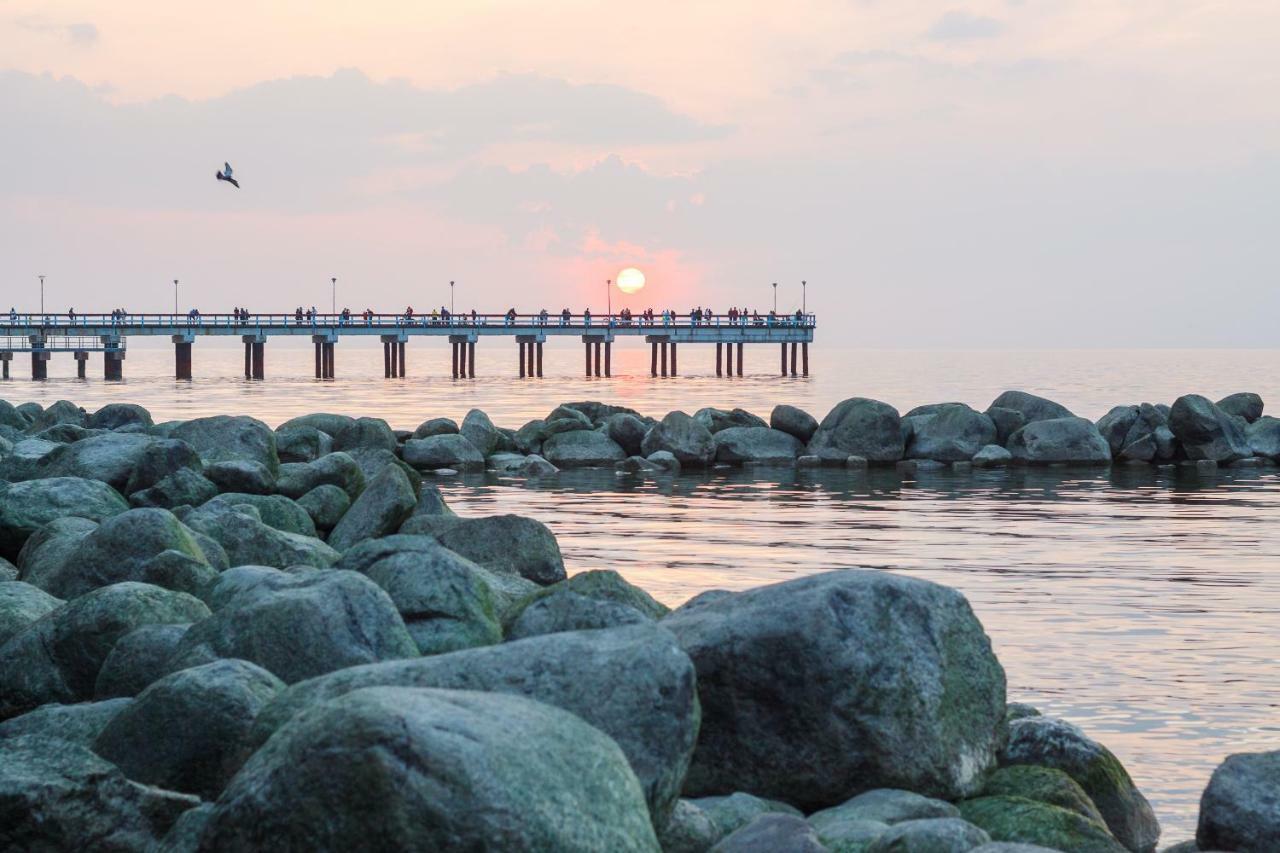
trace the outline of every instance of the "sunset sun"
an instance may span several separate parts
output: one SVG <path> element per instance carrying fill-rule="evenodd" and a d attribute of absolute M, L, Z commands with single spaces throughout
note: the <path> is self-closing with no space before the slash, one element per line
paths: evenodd
<path fill-rule="evenodd" d="M 618 288 L 624 293 L 633 294 L 641 290 L 645 285 L 645 276 L 640 270 L 634 267 L 629 267 L 620 271 L 617 276 L 616 281 Z"/>

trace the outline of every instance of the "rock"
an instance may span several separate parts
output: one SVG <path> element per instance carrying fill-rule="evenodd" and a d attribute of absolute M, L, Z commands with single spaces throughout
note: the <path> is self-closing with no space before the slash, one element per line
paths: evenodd
<path fill-rule="evenodd" d="M 1099 432 L 1109 445 L 1113 456 L 1118 456 L 1125 445 L 1125 440 L 1133 427 L 1137 423 L 1140 411 L 1138 405 L 1115 406 L 1105 415 L 1095 423 Z"/>
<path fill-rule="evenodd" d="M 1078 728 L 1061 720 L 1043 716 L 1014 720 L 1008 727 L 1009 737 L 1000 761 L 1001 766 L 1027 764 L 1055 768 L 1064 772 L 1078 783 L 1097 807 L 1111 833 L 1122 845 L 1135 853 L 1144 853 L 1154 849 L 1159 837 L 1160 829 L 1151 806 L 1138 790 L 1117 758 L 1102 745 L 1089 738 Z M 1021 840 L 1033 843 L 1046 843 L 1038 839 L 1005 838 L 992 831 L 995 840 Z"/>
<path fill-rule="evenodd" d="M 10 737 L 35 736 L 67 741 L 90 748 L 102 730 L 122 709 L 131 703 L 128 698 L 115 698 L 104 701 L 63 704 L 54 703 L 43 705 L 29 712 L 0 723 L 0 742 Z"/>
<path fill-rule="evenodd" d="M 305 465 L 291 465 L 281 466 L 281 473 L 277 481 L 277 490 L 285 496 L 296 499 L 317 486 L 329 484 L 343 489 L 353 501 L 365 488 L 366 475 L 353 456 L 345 452 L 333 452 Z"/>
<path fill-rule="evenodd" d="M 25 627 L 55 609 L 64 602 L 31 584 L 15 580 L 0 582 L 0 646 Z"/>
<path fill-rule="evenodd" d="M 1027 420 L 1021 412 L 1011 409 L 995 406 L 987 408 L 985 414 L 990 417 L 997 429 L 997 437 L 996 441 L 1000 446 L 1004 446 L 1012 434 L 1026 425 Z"/>
<path fill-rule="evenodd" d="M 1280 459 L 1280 419 L 1264 415 L 1248 425 L 1246 435 L 1251 451 L 1255 456 L 1268 458 L 1274 461 Z"/>
<path fill-rule="evenodd" d="M 260 565 L 282 568 L 301 564 L 323 568 L 333 564 L 341 556 L 335 549 L 316 538 L 278 530 L 264 523 L 256 512 L 252 516 L 241 509 L 249 505 L 230 507 L 211 502 L 186 514 L 183 520 L 191 528 L 207 536 L 223 546 L 231 566 Z"/>
<path fill-rule="evenodd" d="M 966 853 L 976 847 L 989 842 L 991 838 L 985 831 L 962 819 L 951 817 L 908 820 L 892 826 L 867 847 L 867 853 Z"/>
<path fill-rule="evenodd" d="M 559 468 L 598 467 L 610 466 L 626 457 L 625 451 L 604 433 L 591 430 L 576 430 L 552 435 L 542 445 L 542 454 L 547 461 Z"/>
<path fill-rule="evenodd" d="M 262 522 L 280 531 L 314 537 L 316 533 L 316 527 L 307 511 L 296 502 L 281 495 L 269 495 L 229 492 L 218 495 L 205 504 L 231 509 L 238 505 L 247 505 L 255 508 Z"/>
<path fill-rule="evenodd" d="M 997 436 L 995 425 L 989 417 L 960 403 L 943 407 L 930 415 L 918 416 L 906 454 L 909 458 L 934 460 L 944 462 L 969 461 L 984 447 L 993 443 Z"/>
<path fill-rule="evenodd" d="M 116 853 L 147 850 L 161 838 L 182 812 L 198 804 L 197 798 L 132 783 L 119 770 L 83 746 L 70 741 L 37 736 L 0 739 L 0 850 L 13 851 L 89 850 Z"/>
<path fill-rule="evenodd" d="M 963 818 L 986 831 L 993 840 L 1043 846 L 1052 850 L 1071 851 L 1075 853 L 1124 853 L 1126 847 L 1113 838 L 1104 826 L 1069 810 L 1045 803 L 1016 797 L 994 796 L 962 801 L 958 804 Z"/>
<path fill-rule="evenodd" d="M 71 554 L 85 536 L 97 529 L 97 523 L 79 517 L 69 516 L 54 520 L 43 526 L 28 539 L 19 555 L 18 560 L 22 581 L 43 589 L 47 580 L 62 572 Z"/>
<path fill-rule="evenodd" d="M 527 517 L 508 514 L 504 515 L 474 518 L 415 516 L 401 526 L 400 533 L 432 536 L 441 544 L 483 567 L 494 572 L 520 576 L 544 586 L 563 580 L 567 577 L 562 556 L 554 535 L 543 523 Z"/>
<path fill-rule="evenodd" d="M 441 434 L 422 439 L 413 439 L 403 444 L 402 457 L 406 463 L 417 469 L 424 470 L 451 468 L 458 470 L 481 470 L 484 466 L 484 456 L 465 436 L 456 434 Z"/>
<path fill-rule="evenodd" d="M 270 495 L 276 491 L 275 479 L 271 472 L 261 463 L 243 460 L 226 460 L 206 465 L 204 473 L 207 478 L 216 485 L 219 491 L 224 492 L 259 495 Z"/>
<path fill-rule="evenodd" d="M 549 476 L 559 473 L 560 469 L 538 454 L 529 454 L 517 470 L 518 475 L 528 478 L 533 478 Z"/>
<path fill-rule="evenodd" d="M 39 578 L 39 585 L 52 595 L 69 600 L 95 589 L 124 581 L 136 581 L 194 594 L 216 577 L 219 570 L 226 567 L 226 557 L 216 544 L 204 540 L 167 510 L 154 508 L 137 508 L 108 518 L 94 530 L 81 538 L 60 566 Z"/>
<path fill-rule="evenodd" d="M 658 424 L 650 428 L 642 442 L 641 452 L 648 457 L 659 451 L 667 451 L 679 462 L 681 467 L 705 468 L 714 459 L 715 447 L 711 433 L 704 425 L 682 411 L 669 412 Z"/>
<path fill-rule="evenodd" d="M 889 825 L 916 820 L 959 817 L 960 811 L 951 803 L 923 796 L 910 791 L 893 789 L 873 789 L 858 795 L 839 805 L 813 813 L 808 819 L 823 836 L 838 826 L 852 822 L 871 822 Z"/>
<path fill-rule="evenodd" d="M 56 443 L 69 444 L 97 435 L 108 434 L 103 430 L 90 430 L 77 425 L 64 423 L 49 428 L 35 434 L 34 438 Z"/>
<path fill-rule="evenodd" d="M 645 623 L 654 621 L 636 609 L 620 603 L 592 598 L 567 590 L 559 590 L 555 594 L 537 600 L 521 610 L 508 632 L 508 638 L 512 640 L 560 632 L 611 628 L 624 625 Z"/>
<path fill-rule="evenodd" d="M 1217 462 L 1228 462 L 1251 455 L 1244 421 L 1230 416 L 1202 396 L 1196 395 L 1184 395 L 1176 400 L 1171 409 L 1168 419 L 1170 429 L 1182 446 L 1187 458 L 1193 460 L 1211 460 Z"/>
<path fill-rule="evenodd" d="M 545 423 L 549 424 L 558 421 L 571 421 L 577 423 L 581 429 L 594 429 L 594 423 L 593 418 L 589 416 L 583 411 L 571 405 L 562 405 L 556 407 L 545 419 Z"/>
<path fill-rule="evenodd" d="M 15 634 L 0 649 L 0 719 L 6 719 L 50 702 L 68 703 L 91 699 L 100 668 L 118 639 L 141 625 L 191 622 L 209 615 L 209 609 L 193 596 L 131 581 L 97 589 L 55 609 Z"/>
<path fill-rule="evenodd" d="M 276 850 L 407 849 L 488 849 L 580 851 L 658 851 L 639 786 L 618 747 L 609 738 L 567 712 L 520 697 L 489 693 L 385 687 L 359 690 L 306 710 L 253 755 L 216 803 L 201 837 L 201 850 L 272 848 Z"/>
<path fill-rule="evenodd" d="M 340 551 L 346 550 L 361 541 L 394 533 L 417 505 L 417 493 L 409 479 L 399 467 L 389 464 L 370 480 L 367 486 L 343 516 L 328 538 L 329 545 Z"/>
<path fill-rule="evenodd" d="M 487 456 L 496 451 L 501 440 L 497 429 L 487 415 L 483 411 L 473 408 L 467 413 L 462 422 L 459 432 L 482 456 Z"/>
<path fill-rule="evenodd" d="M 1008 448 L 1014 461 L 1030 464 L 1072 463 L 1077 464 L 1108 464 L 1111 460 L 1111 448 L 1093 423 L 1084 418 L 1069 417 L 1059 419 L 1037 420 L 1018 430 L 1008 439 Z"/>
<path fill-rule="evenodd" d="M 329 413 L 312 413 L 293 418 L 280 425 L 277 429 L 277 433 L 301 427 L 308 427 L 324 432 L 333 437 L 352 429 L 355 424 L 355 419 L 349 416 Z"/>
<path fill-rule="evenodd" d="M 1166 416 L 1156 407 L 1143 402 L 1138 408 L 1138 415 L 1121 441 L 1121 447 L 1116 458 L 1126 461 L 1142 461 L 1147 462 L 1168 460 L 1174 458 L 1177 442 L 1168 427 Z"/>
<path fill-rule="evenodd" d="M 152 487 L 183 470 L 198 475 L 203 473 L 203 462 L 193 447 L 182 441 L 171 439 L 156 439 L 152 438 L 143 448 L 140 454 L 136 457 L 124 488 L 125 493 L 129 494 Z"/>
<path fill-rule="evenodd" d="M 92 746 L 97 754 L 113 763 L 134 781 L 198 795 L 204 799 L 216 799 L 239 765 L 238 751 L 257 714 L 285 685 L 264 669 L 242 660 L 221 660 L 170 674 L 149 686 L 111 720 Z"/>
<path fill-rule="evenodd" d="M 487 458 L 486 462 L 487 470 L 507 474 L 515 472 L 524 462 L 526 457 L 521 453 L 497 452 Z"/>
<path fill-rule="evenodd" d="M 635 611 L 650 620 L 661 619 L 671 612 L 669 608 L 655 600 L 644 590 L 627 582 L 618 572 L 611 570 L 592 570 L 579 573 L 565 580 L 532 592 L 523 598 L 512 612 L 513 619 L 526 608 L 536 603 L 567 592 L 597 601 L 614 603 Z"/>
<path fill-rule="evenodd" d="M 19 430 L 24 430 L 29 426 L 31 422 L 29 417 L 7 401 L 0 399 L 0 426 L 4 426 Z"/>
<path fill-rule="evenodd" d="M 872 463 L 895 462 L 903 457 L 904 448 L 901 421 L 897 410 L 885 403 L 864 398 L 851 398 L 840 403 L 823 419 L 808 446 L 807 455 L 816 455 L 826 462 L 843 464 L 849 455 L 862 456 Z"/>
<path fill-rule="evenodd" d="M 776 406 L 771 413 L 769 426 L 773 429 L 788 433 L 804 443 L 808 443 L 818 428 L 818 422 L 812 415 L 794 406 L 781 404 Z"/>
<path fill-rule="evenodd" d="M 35 433 L 59 424 L 71 424 L 83 427 L 87 418 L 87 414 L 84 409 L 67 400 L 59 400 L 47 408 L 31 412 L 30 423 L 27 428 L 28 432 Z M 24 404 L 20 409 L 28 405 Z"/>
<path fill-rule="evenodd" d="M 678 474 L 682 470 L 682 466 L 680 462 L 673 453 L 665 450 L 661 450 L 647 454 L 646 459 L 660 470 L 670 474 Z"/>
<path fill-rule="evenodd" d="M 292 586 L 299 582 L 299 578 L 312 575 L 323 570 L 308 566 L 293 566 L 283 570 L 264 566 L 254 566 L 250 565 L 233 567 L 221 573 L 218 579 L 203 591 L 202 599 L 215 613 L 240 594 L 249 591 L 271 591 Z M 165 674 L 172 670 L 166 669 Z"/>
<path fill-rule="evenodd" d="M 758 816 L 750 823 L 727 836 L 711 848 L 712 853 L 826 853 L 828 848 L 821 843 L 813 829 L 801 818 L 793 815 L 780 813 L 769 813 Z"/>
<path fill-rule="evenodd" d="M 698 720 L 693 666 L 666 631 L 652 624 L 607 630 L 556 634 L 413 660 L 343 670 L 290 687 L 259 716 L 251 743 L 262 743 L 286 721 L 321 702 L 362 688 L 386 686 L 488 691 L 515 694 L 571 712 L 614 739 L 624 752 L 644 791 L 656 826 L 664 826 L 675 802 L 697 736 Z"/>
<path fill-rule="evenodd" d="M 42 458 L 65 446 L 59 443 L 36 438 L 30 438 L 22 440 L 16 440 L 0 462 L 0 479 L 16 482 L 34 479 L 42 476 L 39 468 Z"/>
<path fill-rule="evenodd" d="M 708 407 L 696 411 L 693 418 L 707 428 L 713 435 L 722 430 L 734 427 L 767 427 L 768 425 L 764 420 L 740 408 L 729 411 Z"/>
<path fill-rule="evenodd" d="M 1070 410 L 1058 403 L 1026 392 L 1010 390 L 1002 393 L 994 400 L 988 410 L 989 415 L 991 407 L 1015 411 L 1023 417 L 1024 425 L 1043 420 L 1052 420 L 1075 417 Z"/>
<path fill-rule="evenodd" d="M 715 461 L 730 463 L 747 463 L 781 465 L 792 465 L 805 448 L 798 439 L 787 433 L 765 427 L 727 427 L 714 433 Z"/>
<path fill-rule="evenodd" d="M 455 518 L 456 514 L 449 508 L 438 486 L 425 484 L 419 488 L 417 503 L 410 517 L 416 516 L 439 517 L 443 516 Z"/>
<path fill-rule="evenodd" d="M 1160 853 L 1200 853 L 1201 849 L 1194 840 L 1190 840 L 1164 848 Z M 1044 848 L 1036 848 L 1038 850 Z"/>
<path fill-rule="evenodd" d="M 646 474 L 657 473 L 663 470 L 658 466 L 642 456 L 631 456 L 614 464 L 615 471 L 621 472 L 627 474 Z"/>
<path fill-rule="evenodd" d="M 459 427 L 454 420 L 442 417 L 429 419 L 418 426 L 413 433 L 413 437 L 419 439 L 426 438 L 437 435 L 452 434 L 459 434 Z"/>
<path fill-rule="evenodd" d="M 783 802 L 763 799 L 743 792 L 736 792 L 729 795 L 705 797 L 687 801 L 692 805 L 702 811 L 715 827 L 718 840 L 747 825 L 761 815 L 775 813 L 802 816 L 800 811 Z"/>
<path fill-rule="evenodd" d="M 1250 853 L 1273 850 L 1280 834 L 1280 750 L 1262 753 L 1229 755 L 1215 770 L 1202 796 L 1196 840 L 1202 850 L 1220 849 Z"/>
<path fill-rule="evenodd" d="M 203 803 L 182 813 L 165 835 L 158 847 L 155 848 L 155 853 L 193 853 L 198 849 L 200 836 L 213 810 L 213 803 Z"/>
<path fill-rule="evenodd" d="M 980 625 L 962 594 L 932 583 L 878 571 L 836 571 L 715 598 L 699 598 L 662 620 L 696 664 L 703 719 L 699 745 L 684 786 L 688 796 L 747 789 L 813 810 L 839 804 L 860 790 L 894 786 L 946 798 L 976 793 L 999 745 L 1005 707 L 1005 678 Z"/>
<path fill-rule="evenodd" d="M 58 477 L 80 477 L 104 482 L 119 490 L 124 489 L 135 466 L 154 439 L 144 435 L 116 433 L 106 433 L 59 447 L 40 458 L 36 465 L 36 476 L 41 478 Z"/>
<path fill-rule="evenodd" d="M 398 444 L 395 435 L 385 420 L 371 417 L 360 417 L 352 420 L 342 422 L 342 427 L 331 433 L 334 449 L 340 451 L 365 450 L 384 450 L 394 452 Z"/>
<path fill-rule="evenodd" d="M 350 497 L 340 488 L 329 484 L 323 484 L 311 490 L 297 500 L 297 504 L 309 515 L 315 528 L 325 531 L 333 530 L 351 505 Z"/>
<path fill-rule="evenodd" d="M 1264 405 L 1263 400 L 1258 394 L 1250 392 L 1240 392 L 1228 396 L 1218 401 L 1215 405 L 1227 415 L 1244 418 L 1246 422 L 1253 423 L 1263 416 Z"/>
<path fill-rule="evenodd" d="M 644 437 L 650 427 L 645 421 L 635 415 L 627 413 L 619 413 L 609 416 L 604 423 L 604 429 L 609 438 L 621 447 L 626 454 L 630 456 L 640 454 Z"/>
<path fill-rule="evenodd" d="M 274 477 L 279 465 L 275 441 L 275 433 L 262 422 L 248 416 L 214 416 L 190 420 L 178 425 L 170 432 L 169 437 L 187 442 L 198 452 L 206 465 L 222 461 L 241 460 L 261 463 Z"/>
<path fill-rule="evenodd" d="M 297 574 L 289 585 L 272 588 L 257 586 L 234 596 L 208 618 L 195 622 L 179 643 L 170 664 L 173 670 L 199 665 L 220 658 L 239 658 L 255 663 L 289 683 L 347 667 L 384 660 L 417 656 L 417 649 L 388 595 L 369 579 L 353 572 L 332 571 Z"/>
<path fill-rule="evenodd" d="M 995 444 L 990 444 L 985 446 L 974 455 L 971 463 L 976 467 L 999 467 L 1007 465 L 1012 459 L 1012 454 L 1004 448 Z"/>
<path fill-rule="evenodd" d="M 104 406 L 88 417 L 85 424 L 90 428 L 116 430 L 129 425 L 140 425 L 149 429 L 153 424 L 153 419 L 149 411 L 140 405 L 124 403 L 112 403 Z"/>
<path fill-rule="evenodd" d="M 333 451 L 333 438 L 329 434 L 310 425 L 299 424 L 288 427 L 281 427 L 276 430 L 276 441 L 278 457 L 281 462 L 298 463 L 305 463 L 313 461 Z"/>
<path fill-rule="evenodd" d="M 1037 845 L 1011 842 L 991 842 L 975 848 L 969 853 L 1060 853 L 1060 851 Z M 1170 850 L 1163 853 L 1171 853 Z"/>
<path fill-rule="evenodd" d="M 133 697 L 169 672 L 168 662 L 190 625 L 181 623 L 144 625 L 122 636 L 114 645 L 101 666 L 95 682 L 94 696 L 99 700 L 117 697 Z"/>
<path fill-rule="evenodd" d="M 217 495 L 218 487 L 200 473 L 186 469 L 181 469 L 147 488 L 133 492 L 129 496 L 130 504 L 136 507 L 152 507 L 171 509 L 182 506 L 199 506 Z"/>
<path fill-rule="evenodd" d="M 1015 765 L 998 769 L 989 775 L 982 791 L 982 796 L 1006 796 L 1019 797 L 1058 806 L 1077 813 L 1097 823 L 1105 825 L 1105 821 L 1093 802 L 1077 782 L 1065 773 L 1055 768 L 1030 765 Z"/>
<path fill-rule="evenodd" d="M 690 801 L 681 799 L 677 801 L 667 825 L 658 834 L 658 840 L 663 853 L 706 853 L 721 836 L 715 826 L 703 811 Z"/>
<path fill-rule="evenodd" d="M 0 583 L 18 580 L 18 570 L 13 564 L 0 556 Z M 0 639 L 1 644 L 4 639 Z M 0 627 L 0 631 L 4 630 Z"/>

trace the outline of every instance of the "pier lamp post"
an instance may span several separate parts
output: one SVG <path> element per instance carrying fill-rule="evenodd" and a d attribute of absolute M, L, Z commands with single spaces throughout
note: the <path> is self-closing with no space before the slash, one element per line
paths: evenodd
<path fill-rule="evenodd" d="M 331 277 L 331 314 L 336 314 L 336 277 Z"/>
<path fill-rule="evenodd" d="M 451 293 L 450 310 L 451 319 L 455 312 L 454 293 L 455 283 L 452 279 L 450 282 Z"/>
<path fill-rule="evenodd" d="M 778 285 L 776 281 L 772 283 L 773 291 L 773 311 L 776 316 L 777 310 L 777 289 Z"/>
<path fill-rule="evenodd" d="M 44 289 L 45 275 L 40 275 L 38 276 L 40 283 L 40 304 L 41 314 L 43 317 L 44 311 Z"/>
<path fill-rule="evenodd" d="M 802 314 L 807 315 L 807 309 L 806 294 L 807 282 L 802 279 Z"/>
<path fill-rule="evenodd" d="M 178 303 L 178 290 L 179 280 L 175 278 L 173 281 L 174 287 L 174 296 L 175 300 L 174 307 L 174 315 L 175 321 L 179 312 Z"/>
<path fill-rule="evenodd" d="M 610 324 L 612 315 L 611 304 L 612 280 L 606 280 L 607 306 L 606 325 Z"/>

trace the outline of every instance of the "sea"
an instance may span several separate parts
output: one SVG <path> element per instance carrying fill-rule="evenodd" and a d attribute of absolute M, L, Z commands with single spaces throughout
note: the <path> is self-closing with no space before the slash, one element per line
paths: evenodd
<path fill-rule="evenodd" d="M 1162 820 L 1164 846 L 1193 837 L 1200 795 L 1213 770 L 1228 753 L 1280 749 L 1280 469 L 1227 467 L 1206 475 L 1181 469 L 1119 466 L 1107 470 L 1027 469 L 923 472 L 904 478 L 892 470 L 719 469 L 646 480 L 598 470 L 570 472 L 536 483 L 490 474 L 438 478 L 449 504 L 462 514 L 522 513 L 542 520 L 557 534 L 569 572 L 613 568 L 672 607 L 707 589 L 742 589 L 838 568 L 895 571 L 956 587 L 972 602 L 1008 675 L 1009 697 L 1075 723 L 1118 755 Z M 782 377 L 775 346 L 747 347 L 744 377 L 717 377 L 711 347 L 681 346 L 678 377 L 650 378 L 648 348 L 633 340 L 614 344 L 613 378 L 585 378 L 581 345 L 570 340 L 547 343 L 543 379 L 519 379 L 515 343 L 481 340 L 475 380 L 450 379 L 450 349 L 442 339 L 409 342 L 406 378 L 385 380 L 378 341 L 340 342 L 335 355 L 336 380 L 315 380 L 310 341 L 272 340 L 266 346 L 266 381 L 246 381 L 240 343 L 203 338 L 194 345 L 193 381 L 174 381 L 172 348 L 167 341 L 130 340 L 122 383 L 103 382 L 100 357 L 91 358 L 88 379 L 77 380 L 71 355 L 54 355 L 47 382 L 33 383 L 21 353 L 0 396 L 13 402 L 71 400 L 91 410 L 112 401 L 142 403 L 159 420 L 248 413 L 274 426 L 298 414 L 321 411 L 385 418 L 396 429 L 481 408 L 500 426 L 517 427 L 565 402 L 597 399 L 658 417 L 673 409 L 743 408 L 765 417 L 779 403 L 795 404 L 821 418 L 839 400 L 861 395 L 889 402 L 903 412 L 919 404 L 956 400 L 984 409 L 1002 390 L 1020 389 L 1046 396 L 1093 420 L 1120 404 L 1171 402 L 1183 393 L 1213 398 L 1253 390 L 1280 407 L 1280 350 L 865 350 L 825 339 L 820 329 L 807 377 Z"/>

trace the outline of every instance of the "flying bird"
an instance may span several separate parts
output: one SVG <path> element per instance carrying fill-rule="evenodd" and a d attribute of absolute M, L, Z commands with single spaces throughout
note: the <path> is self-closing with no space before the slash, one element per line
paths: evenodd
<path fill-rule="evenodd" d="M 229 163 L 224 162 L 224 169 L 216 174 L 217 180 L 228 182 L 238 189 L 240 185 L 233 177 L 233 170 Z"/>

